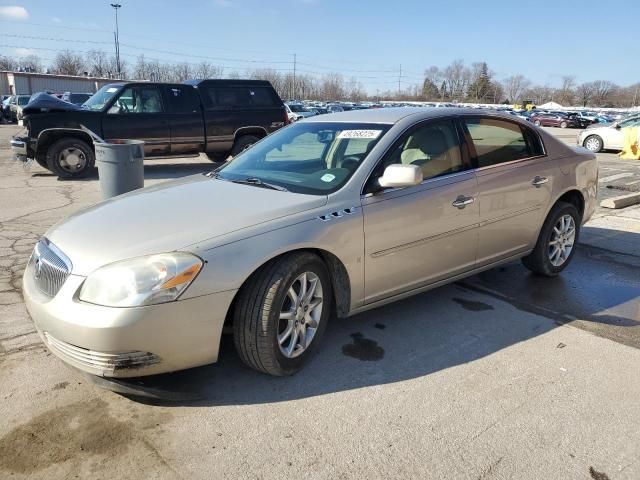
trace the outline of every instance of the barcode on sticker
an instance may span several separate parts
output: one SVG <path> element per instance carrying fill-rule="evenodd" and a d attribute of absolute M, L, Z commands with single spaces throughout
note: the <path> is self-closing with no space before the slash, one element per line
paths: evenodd
<path fill-rule="evenodd" d="M 342 139 L 351 139 L 355 138 L 368 139 L 373 139 L 377 138 L 380 134 L 382 130 L 344 130 L 339 133 L 337 138 Z"/>

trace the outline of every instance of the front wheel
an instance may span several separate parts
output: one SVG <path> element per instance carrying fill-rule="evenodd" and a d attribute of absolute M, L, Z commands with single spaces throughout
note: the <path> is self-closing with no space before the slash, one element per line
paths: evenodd
<path fill-rule="evenodd" d="M 564 121 L 560 123 L 560 127 L 564 129 L 565 128 L 567 128 L 567 122 L 564 122 Z"/>
<path fill-rule="evenodd" d="M 322 260 L 314 254 L 305 252 L 288 255 L 268 263 L 252 276 L 242 288 L 236 301 L 233 317 L 234 342 L 237 352 L 244 363 L 255 370 L 275 376 L 292 375 L 301 369 L 311 356 L 319 343 L 329 318 L 332 302 L 332 289 L 327 270 Z"/>
<path fill-rule="evenodd" d="M 583 144 L 584 147 L 594 153 L 600 152 L 603 148 L 603 142 L 601 138 L 597 135 L 589 135 L 585 140 Z"/>
<path fill-rule="evenodd" d="M 62 178 L 81 178 L 87 176 L 92 170 L 95 164 L 95 156 L 92 148 L 84 141 L 74 137 L 58 139 L 48 149 L 46 155 L 46 164 L 48 169 Z"/>
<path fill-rule="evenodd" d="M 542 227 L 535 247 L 532 253 L 522 259 L 523 264 L 534 273 L 549 277 L 557 276 L 572 260 L 579 237 L 580 224 L 581 220 L 579 212 L 573 204 L 558 202 L 551 210 Z"/>
<path fill-rule="evenodd" d="M 533 123 L 537 126 L 541 126 L 541 122 L 538 120 L 537 120 Z"/>

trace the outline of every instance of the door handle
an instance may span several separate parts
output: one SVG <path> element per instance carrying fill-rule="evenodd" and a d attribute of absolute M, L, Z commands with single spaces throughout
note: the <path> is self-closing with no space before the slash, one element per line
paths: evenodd
<path fill-rule="evenodd" d="M 549 179 L 547 177 L 543 177 L 537 176 L 532 180 L 531 184 L 536 187 L 538 188 L 543 185 L 547 183 L 548 183 Z"/>
<path fill-rule="evenodd" d="M 475 200 L 474 197 L 469 197 L 461 195 L 456 198 L 456 200 L 451 205 L 459 209 L 463 209 L 468 205 L 474 203 Z"/>

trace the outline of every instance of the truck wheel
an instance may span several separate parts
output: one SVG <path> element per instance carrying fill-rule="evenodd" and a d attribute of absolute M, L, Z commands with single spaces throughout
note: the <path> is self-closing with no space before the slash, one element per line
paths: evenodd
<path fill-rule="evenodd" d="M 541 229 L 535 248 L 531 254 L 521 260 L 529 270 L 539 275 L 550 277 L 557 276 L 570 262 L 574 255 L 578 240 L 581 220 L 579 212 L 574 205 L 559 201 L 550 211 Z"/>
<path fill-rule="evenodd" d="M 46 158 L 46 153 L 39 153 L 35 155 L 35 161 L 42 167 L 46 169 L 48 169 Z"/>
<path fill-rule="evenodd" d="M 268 263 L 252 276 L 242 288 L 236 301 L 233 317 L 234 342 L 238 353 L 244 363 L 255 370 L 275 376 L 292 375 L 301 369 L 316 349 L 328 322 L 332 303 L 332 287 L 325 264 L 318 256 L 307 252 L 286 255 Z"/>
<path fill-rule="evenodd" d="M 85 141 L 72 137 L 59 139 L 51 145 L 47 150 L 46 159 L 47 168 L 61 178 L 81 178 L 87 176 L 92 170 L 95 164 L 95 156 L 91 147 Z"/>
<path fill-rule="evenodd" d="M 252 135 L 245 135 L 238 138 L 235 142 L 231 151 L 231 156 L 234 157 L 261 139 L 257 137 Z"/>
<path fill-rule="evenodd" d="M 223 162 L 228 158 L 229 154 L 229 152 L 205 152 L 205 154 L 210 161 L 215 162 Z"/>

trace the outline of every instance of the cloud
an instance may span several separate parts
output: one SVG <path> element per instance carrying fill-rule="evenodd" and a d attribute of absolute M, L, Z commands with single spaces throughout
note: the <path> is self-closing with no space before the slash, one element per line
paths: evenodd
<path fill-rule="evenodd" d="M 62 19 L 61 19 L 58 17 L 52 17 L 51 20 L 53 23 L 58 23 L 58 24 L 62 23 Z"/>
<path fill-rule="evenodd" d="M 26 48 L 18 48 L 14 49 L 16 57 L 26 57 L 32 55 L 36 55 L 36 51 L 32 49 Z"/>
<path fill-rule="evenodd" d="M 13 19 L 18 20 L 25 20 L 29 18 L 28 11 L 24 7 L 18 6 L 4 6 L 0 8 L 0 17 Z"/>

